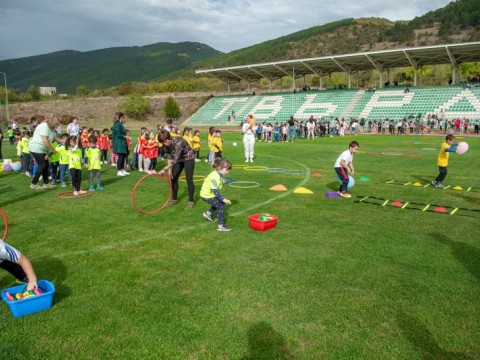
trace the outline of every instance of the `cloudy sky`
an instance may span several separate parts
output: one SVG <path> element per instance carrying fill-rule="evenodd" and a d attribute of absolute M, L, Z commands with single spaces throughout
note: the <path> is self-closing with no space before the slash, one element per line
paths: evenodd
<path fill-rule="evenodd" d="M 173 42 L 190 41 L 201 42 L 223 52 L 228 52 L 311 27 L 350 17 L 380 17 L 392 20 L 409 20 L 446 5 L 452 0 L 431 0 L 427 1 L 411 0 L 368 0 L 364 1 L 352 0 L 187 0 L 178 1 L 156 0 L 3 0 L 0 10 L 0 60 L 37 55 L 63 50 L 75 50 L 84 51 L 121 46 L 140 46 L 161 42 Z"/>

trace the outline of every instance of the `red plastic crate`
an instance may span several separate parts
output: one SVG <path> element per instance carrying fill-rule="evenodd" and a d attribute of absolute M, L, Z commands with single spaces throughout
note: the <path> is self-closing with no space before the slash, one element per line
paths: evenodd
<path fill-rule="evenodd" d="M 259 217 L 263 214 L 260 213 L 248 216 L 249 220 L 249 224 L 252 229 L 259 231 L 265 231 L 275 227 L 277 223 L 278 217 L 272 214 L 267 214 L 273 219 L 265 221 L 261 221 L 260 222 Z"/>

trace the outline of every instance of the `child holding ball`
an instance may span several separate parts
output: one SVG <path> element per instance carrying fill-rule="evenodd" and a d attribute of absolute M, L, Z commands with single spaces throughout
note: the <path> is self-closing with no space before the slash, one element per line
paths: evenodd
<path fill-rule="evenodd" d="M 435 180 L 430 183 L 437 188 L 443 188 L 444 186 L 443 182 L 447 175 L 447 169 L 449 157 L 449 153 L 455 152 L 458 144 L 454 142 L 455 137 L 451 134 L 446 136 L 445 142 L 442 145 L 439 152 L 437 159 L 437 164 L 439 168 L 439 173 Z"/>
<path fill-rule="evenodd" d="M 19 280 L 19 281 L 27 283 L 27 291 L 37 288 L 37 279 L 35 273 L 31 264 L 29 260 L 26 256 L 21 254 L 19 251 L 7 244 L 0 238 L 0 268 L 1 268 L 9 272 Z"/>
<path fill-rule="evenodd" d="M 349 174 L 353 176 L 354 174 L 353 159 L 353 155 L 357 152 L 359 147 L 359 143 L 353 140 L 349 145 L 349 149 L 343 152 L 337 159 L 334 166 L 337 174 L 341 182 L 340 188 L 338 193 L 343 197 L 350 198 L 351 196 L 347 191 L 349 180 Z"/>
<path fill-rule="evenodd" d="M 213 222 L 213 215 L 216 210 L 218 210 L 218 224 L 217 231 L 229 231 L 232 229 L 225 225 L 224 212 L 225 204 L 229 205 L 231 202 L 220 194 L 220 190 L 224 182 L 224 176 L 227 175 L 231 167 L 231 162 L 225 158 L 216 158 L 213 164 L 214 170 L 204 180 L 200 193 L 200 197 L 211 206 L 210 209 L 203 213 L 203 215 L 208 221 Z"/>

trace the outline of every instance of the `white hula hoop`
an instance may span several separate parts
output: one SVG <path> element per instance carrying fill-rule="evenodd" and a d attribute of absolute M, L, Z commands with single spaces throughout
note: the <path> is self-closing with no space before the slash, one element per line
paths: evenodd
<path fill-rule="evenodd" d="M 259 187 L 260 185 L 260 183 L 252 181 L 235 181 L 229 184 L 228 185 L 234 188 L 243 188 L 247 189 L 248 188 L 252 188 Z"/>

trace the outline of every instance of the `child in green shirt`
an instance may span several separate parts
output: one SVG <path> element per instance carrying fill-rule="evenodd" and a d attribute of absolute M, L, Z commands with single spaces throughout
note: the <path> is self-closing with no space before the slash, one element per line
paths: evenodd
<path fill-rule="evenodd" d="M 21 163 L 21 168 L 20 173 L 25 174 L 30 178 L 33 167 L 33 161 L 32 157 L 28 148 L 28 144 L 30 139 L 30 133 L 27 131 L 22 131 L 21 138 L 17 145 L 17 155 L 19 155 Z"/>
<path fill-rule="evenodd" d="M 56 185 L 56 184 L 59 179 L 58 171 L 59 167 L 59 162 L 60 156 L 59 154 L 55 152 L 56 153 L 49 153 L 49 164 L 50 182 L 52 185 Z M 54 140 L 51 144 L 52 144 L 53 148 L 55 148 L 58 146 L 58 142 Z"/>
<path fill-rule="evenodd" d="M 101 183 L 101 160 L 100 162 L 101 156 L 101 150 L 96 145 L 97 140 L 95 136 L 92 135 L 88 137 L 89 145 L 85 150 L 85 156 L 84 160 L 85 162 L 84 166 L 89 170 L 89 186 L 90 184 L 89 191 L 95 191 L 93 184 L 93 179 L 95 175 L 96 178 L 97 190 L 103 190 Z"/>
<path fill-rule="evenodd" d="M 61 184 L 61 187 L 66 187 L 65 174 L 67 174 L 70 180 L 70 172 L 68 171 L 69 167 L 69 156 L 67 148 L 68 134 L 64 132 L 61 136 L 61 142 L 56 146 L 55 150 L 59 156 L 59 176 Z"/>
<path fill-rule="evenodd" d="M 69 159 L 69 166 L 72 183 L 73 191 L 73 195 L 78 196 L 78 195 L 86 193 L 86 191 L 81 190 L 81 186 L 82 162 L 82 151 L 79 145 L 79 139 L 75 136 L 71 136 L 67 142 L 68 146 L 67 148 Z"/>
<path fill-rule="evenodd" d="M 10 127 L 12 126 L 9 126 L 7 132 L 7 133 L 9 140 L 10 145 L 14 145 L 14 130 Z"/>

